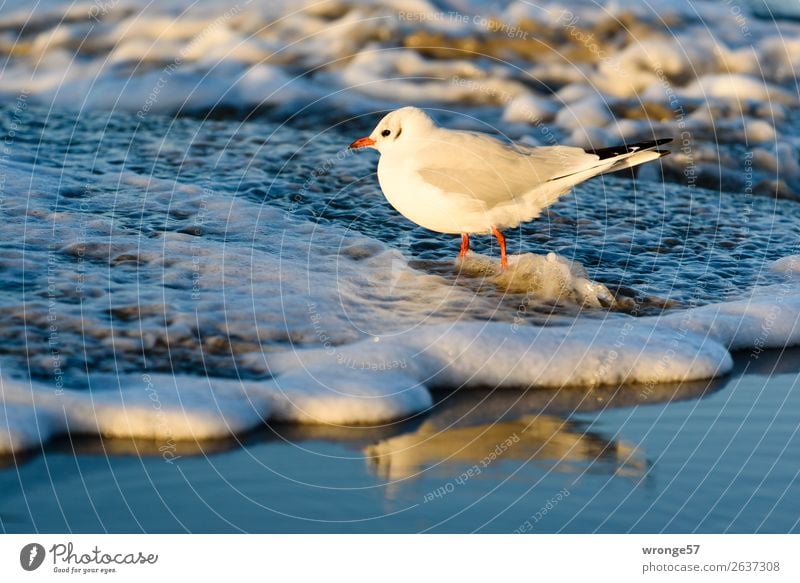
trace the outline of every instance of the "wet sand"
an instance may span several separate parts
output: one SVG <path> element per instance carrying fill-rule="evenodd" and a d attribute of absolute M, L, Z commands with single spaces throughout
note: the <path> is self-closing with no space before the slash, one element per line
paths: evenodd
<path fill-rule="evenodd" d="M 4 460 L 0 476 L 0 519 L 4 532 L 369 532 L 797 532 L 796 500 L 800 490 L 796 472 L 800 464 L 796 418 L 800 407 L 800 349 L 736 355 L 735 373 L 715 381 L 653 386 L 627 386 L 596 389 L 461 391 L 436 395 L 439 402 L 430 414 L 380 426 L 349 428 L 318 426 L 268 426 L 237 439 L 178 445 L 167 451 L 163 443 L 76 437 L 49 443 L 43 450 Z"/>

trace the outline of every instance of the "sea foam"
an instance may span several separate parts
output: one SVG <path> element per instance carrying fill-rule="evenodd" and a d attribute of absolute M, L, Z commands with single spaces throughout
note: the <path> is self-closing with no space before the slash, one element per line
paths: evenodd
<path fill-rule="evenodd" d="M 618 2 L 601 9 L 589 3 L 510 1 L 502 6 L 479 2 L 448 4 L 446 9 L 428 1 L 247 2 L 229 6 L 203 0 L 186 7 L 177 1 L 122 0 L 118 2 L 34 5 L 17 0 L 5 4 L 0 23 L 7 32 L 0 40 L 0 49 L 8 59 L 0 75 L 2 94 L 12 101 L 21 95 L 44 104 L 88 110 L 125 110 L 145 119 L 155 114 L 200 113 L 220 108 L 246 113 L 264 106 L 286 112 L 321 104 L 319 111 L 369 113 L 408 104 L 442 106 L 464 115 L 460 122 L 485 130 L 475 117 L 514 137 L 546 145 L 558 140 L 596 148 L 613 141 L 651 139 L 655 135 L 680 137 L 689 151 L 714 151 L 714 161 L 695 176 L 702 185 L 728 187 L 724 171 L 741 170 L 740 152 L 716 128 L 728 128 L 750 142 L 758 156 L 770 155 L 778 145 L 790 148 L 796 161 L 800 144 L 791 126 L 770 113 L 780 107 L 796 116 L 798 97 L 794 79 L 800 61 L 799 24 L 789 21 L 770 21 L 754 2 L 734 6 L 724 2 Z M 778 193 L 795 198 L 800 192 L 800 170 L 784 166 Z M 775 192 L 774 173 L 754 166 L 753 192 L 769 195 Z M 692 160 L 676 157 L 665 159 L 668 180 L 684 181 Z M 712 117 L 702 114 L 708 101 L 717 108 Z"/>
<path fill-rule="evenodd" d="M 251 353 L 246 355 L 273 378 L 248 381 L 165 375 L 90 375 L 90 391 L 63 389 L 37 382 L 2 375 L 3 427 L 0 431 L 0 450 L 7 453 L 36 446 L 61 433 L 95 433 L 111 437 L 136 437 L 164 441 L 197 440 L 229 436 L 271 421 L 356 425 L 381 423 L 427 410 L 433 403 L 429 389 L 484 387 L 508 388 L 590 386 L 627 383 L 643 386 L 710 378 L 728 373 L 733 365 L 729 350 L 776 348 L 800 343 L 800 294 L 789 288 L 759 290 L 746 300 L 699 307 L 663 316 L 578 322 L 570 326 L 522 327 L 500 323 L 458 323 L 450 325 L 424 326 L 384 338 L 378 336 L 329 349 L 306 349 L 273 353 Z"/>

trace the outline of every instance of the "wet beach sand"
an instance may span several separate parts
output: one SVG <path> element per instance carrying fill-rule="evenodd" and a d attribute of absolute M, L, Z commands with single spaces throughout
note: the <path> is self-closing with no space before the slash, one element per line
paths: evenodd
<path fill-rule="evenodd" d="M 429 415 L 381 426 L 360 428 L 267 426 L 236 439 L 178 445 L 166 454 L 162 443 L 143 440 L 114 440 L 84 437 L 58 439 L 41 450 L 5 460 L 0 476 L 0 517 L 5 532 L 259 532 L 263 533 L 488 532 L 578 533 L 597 532 L 796 532 L 800 458 L 795 411 L 800 407 L 800 350 L 737 353 L 735 370 L 730 376 L 707 382 L 594 389 L 467 391 L 436 395 L 439 401 Z"/>

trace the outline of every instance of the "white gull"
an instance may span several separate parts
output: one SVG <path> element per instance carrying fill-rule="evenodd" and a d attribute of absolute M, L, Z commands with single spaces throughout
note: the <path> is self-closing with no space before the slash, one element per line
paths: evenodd
<path fill-rule="evenodd" d="M 594 150 L 565 146 L 531 147 L 503 142 L 487 134 L 446 129 L 438 126 L 424 111 L 414 107 L 404 107 L 386 115 L 368 137 L 359 138 L 349 146 L 354 149 L 369 147 L 379 151 L 378 179 L 383 193 L 392 206 L 408 219 L 427 229 L 441 233 L 462 234 L 461 258 L 469 251 L 469 234 L 495 234 L 500 246 L 502 268 L 507 266 L 506 245 L 502 231 L 538 217 L 542 211 L 571 190 L 573 186 L 595 176 L 628 168 L 656 159 L 670 152 L 656 149 L 659 145 L 669 142 L 670 138 Z"/>

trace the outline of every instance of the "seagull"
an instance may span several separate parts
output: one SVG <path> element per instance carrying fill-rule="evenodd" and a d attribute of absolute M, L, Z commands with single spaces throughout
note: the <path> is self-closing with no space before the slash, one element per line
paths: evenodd
<path fill-rule="evenodd" d="M 534 219 L 576 185 L 594 176 L 625 169 L 657 159 L 669 153 L 656 147 L 673 140 L 669 138 L 593 150 L 558 145 L 534 147 L 504 142 L 488 134 L 447 129 L 439 126 L 422 110 L 415 107 L 405 107 L 391 112 L 383 118 L 369 136 L 358 139 L 350 144 L 349 149 L 373 148 L 379 152 L 378 179 L 384 196 L 395 209 L 409 220 L 431 231 L 461 235 L 460 259 L 469 251 L 470 234 L 494 234 L 500 246 L 502 269 L 507 267 L 506 241 L 502 231 Z"/>

